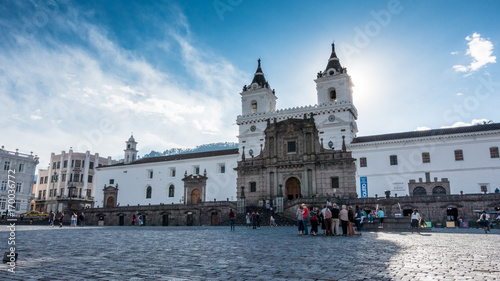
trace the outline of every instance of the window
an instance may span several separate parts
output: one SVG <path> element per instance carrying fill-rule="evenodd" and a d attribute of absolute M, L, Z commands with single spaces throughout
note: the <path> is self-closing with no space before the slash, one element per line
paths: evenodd
<path fill-rule="evenodd" d="M 445 195 L 446 193 L 446 192 L 445 188 L 440 186 L 437 186 L 433 188 L 432 193 L 434 195 Z"/>
<path fill-rule="evenodd" d="M 251 113 L 257 113 L 257 103 L 255 100 L 251 102 L 252 110 L 251 108 Z"/>
<path fill-rule="evenodd" d="M 110 179 L 109 182 L 109 184 L 114 184 L 114 179 Z"/>
<path fill-rule="evenodd" d="M 6 199 L 0 199 L 0 208 L 1 210 L 5 210 L 6 208 L 6 201 L 7 203 Z"/>
<path fill-rule="evenodd" d="M 41 199 L 42 197 L 42 191 L 40 190 L 38 195 L 38 199 Z"/>
<path fill-rule="evenodd" d="M 333 88 L 332 89 L 331 88 L 329 92 L 330 98 L 330 102 L 335 102 L 336 98 L 336 90 L 337 89 Z"/>
<path fill-rule="evenodd" d="M 413 196 L 423 196 L 427 195 L 427 193 L 424 187 L 416 187 L 413 191 Z"/>
<path fill-rule="evenodd" d="M 16 192 L 21 192 L 22 188 L 22 183 L 16 183 Z"/>
<path fill-rule="evenodd" d="M 86 192 L 87 193 L 86 196 L 87 198 L 91 198 L 92 193 L 92 189 L 87 189 Z"/>
<path fill-rule="evenodd" d="M 294 141 L 289 141 L 288 144 L 288 153 L 295 153 L 296 151 L 296 142 Z"/>
<path fill-rule="evenodd" d="M 79 173 L 75 173 L 73 176 L 73 182 L 79 182 L 80 176 L 80 174 Z"/>
<path fill-rule="evenodd" d="M 334 189 L 339 188 L 339 177 L 331 177 L 331 187 Z"/>
<path fill-rule="evenodd" d="M 480 185 L 481 192 L 486 193 L 487 193 L 488 189 L 487 185 Z"/>
<path fill-rule="evenodd" d="M 426 152 L 423 152 L 422 155 L 422 163 L 430 163 L 430 153 Z"/>
<path fill-rule="evenodd" d="M 57 162 L 57 169 L 60 169 L 60 166 L 61 162 L 59 162 L 61 161 Z"/>
<path fill-rule="evenodd" d="M 490 157 L 493 158 L 500 158 L 499 153 L 499 148 L 497 147 L 490 147 Z"/>
<path fill-rule="evenodd" d="M 53 195 L 53 189 L 50 189 L 49 192 L 49 197 L 52 197 Z"/>
<path fill-rule="evenodd" d="M 152 187 L 150 186 L 148 186 L 146 190 L 146 199 L 150 199 L 152 194 Z"/>
<path fill-rule="evenodd" d="M 250 182 L 250 192 L 256 192 L 256 182 Z"/>
<path fill-rule="evenodd" d="M 81 160 L 75 160 L 75 167 L 81 167 Z"/>
<path fill-rule="evenodd" d="M 170 185 L 169 188 L 169 195 L 167 196 L 171 197 L 174 197 L 174 185 Z"/>
<path fill-rule="evenodd" d="M 48 182 L 48 176 L 45 176 L 44 179 L 44 183 L 47 184 Z"/>
<path fill-rule="evenodd" d="M 398 165 L 397 155 L 391 155 L 390 158 L 390 165 Z"/>
<path fill-rule="evenodd" d="M 193 174 L 198 175 L 199 175 L 200 171 L 200 167 L 198 166 L 193 166 Z"/>
<path fill-rule="evenodd" d="M 455 161 L 463 161 L 464 159 L 463 155 L 463 151 L 461 150 L 455 150 L 454 153 L 455 157 Z"/>
<path fill-rule="evenodd" d="M 66 180 L 66 174 L 62 174 L 62 182 L 65 182 Z"/>
<path fill-rule="evenodd" d="M 89 162 L 89 169 L 94 169 L 94 162 Z"/>
<path fill-rule="evenodd" d="M 60 188 L 60 194 L 59 192 L 60 196 L 64 196 L 64 193 L 65 189 L 64 188 Z"/>
<path fill-rule="evenodd" d="M 4 166 L 4 171 L 10 170 L 10 161 L 5 161 Z"/>
<path fill-rule="evenodd" d="M 72 160 L 71 167 L 74 167 L 75 161 L 76 160 Z"/>
<path fill-rule="evenodd" d="M 225 172 L 225 164 L 218 164 L 218 171 L 220 174 L 224 174 Z"/>
<path fill-rule="evenodd" d="M 52 169 L 56 169 L 56 162 L 53 162 Z"/>
<path fill-rule="evenodd" d="M 43 190 L 43 198 L 47 197 L 46 196 L 46 190 Z"/>
<path fill-rule="evenodd" d="M 367 158 L 365 157 L 361 157 L 360 160 L 360 167 L 367 167 Z"/>
<path fill-rule="evenodd" d="M 148 179 L 152 179 L 153 177 L 153 170 L 147 170 L 147 177 Z"/>
<path fill-rule="evenodd" d="M 7 186 L 7 181 L 2 181 L 1 184 L 1 188 L 0 189 L 3 190 L 1 191 L 6 190 Z"/>
<path fill-rule="evenodd" d="M 88 181 L 86 182 L 91 183 L 92 183 L 93 177 L 92 175 L 88 175 Z"/>
<path fill-rule="evenodd" d="M 63 168 L 67 168 L 68 162 L 66 159 L 63 163 Z"/>
<path fill-rule="evenodd" d="M 21 206 L 21 202 L 18 200 L 16 200 L 14 204 L 16 205 L 14 207 L 16 211 L 19 211 Z"/>
<path fill-rule="evenodd" d="M 175 177 L 176 175 L 176 169 L 174 168 L 170 168 L 170 177 Z"/>
<path fill-rule="evenodd" d="M 25 164 L 19 164 L 18 168 L 18 172 L 23 173 L 24 172 Z"/>

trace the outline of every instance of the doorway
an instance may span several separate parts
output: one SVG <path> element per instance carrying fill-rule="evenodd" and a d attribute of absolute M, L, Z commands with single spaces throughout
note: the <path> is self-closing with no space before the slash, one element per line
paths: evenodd
<path fill-rule="evenodd" d="M 212 212 L 211 215 L 211 225 L 213 226 L 217 226 L 218 224 L 218 216 L 217 212 Z"/>
<path fill-rule="evenodd" d="M 290 200 L 292 200 L 296 198 L 300 198 L 301 196 L 301 187 L 300 182 L 297 178 L 293 177 L 292 177 L 288 179 L 285 184 L 286 188 L 287 199 Z"/>
<path fill-rule="evenodd" d="M 191 194 L 191 202 L 192 204 L 196 204 L 200 202 L 200 190 L 196 189 L 194 189 Z"/>
<path fill-rule="evenodd" d="M 106 207 L 113 207 L 115 206 L 115 202 L 114 197 L 110 196 L 111 197 L 108 197 L 106 205 Z"/>
<path fill-rule="evenodd" d="M 168 215 L 163 215 L 162 222 L 162 226 L 168 226 Z"/>
<path fill-rule="evenodd" d="M 190 211 L 187 215 L 187 219 L 186 224 L 188 226 L 192 226 L 193 224 L 193 215 Z"/>
<path fill-rule="evenodd" d="M 121 215 L 119 217 L 119 226 L 124 226 L 124 217 L 125 216 Z"/>

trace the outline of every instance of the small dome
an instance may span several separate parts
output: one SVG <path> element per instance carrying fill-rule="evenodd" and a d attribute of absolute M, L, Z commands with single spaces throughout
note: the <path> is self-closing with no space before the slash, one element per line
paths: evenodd
<path fill-rule="evenodd" d="M 135 140 L 132 134 L 128 141 L 131 142 L 135 142 Z"/>

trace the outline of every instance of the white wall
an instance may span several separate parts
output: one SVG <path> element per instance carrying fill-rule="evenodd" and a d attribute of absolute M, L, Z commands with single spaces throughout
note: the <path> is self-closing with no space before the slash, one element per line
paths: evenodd
<path fill-rule="evenodd" d="M 114 183 L 118 185 L 118 195 L 117 202 L 122 206 L 130 205 L 167 204 L 178 203 L 183 202 L 184 188 L 184 184 L 182 180 L 186 170 L 188 175 L 193 174 L 193 166 L 200 166 L 200 173 L 202 176 L 205 169 L 207 173 L 206 200 L 209 201 L 218 200 L 216 201 L 236 200 L 236 178 L 237 154 L 229 155 L 200 158 L 182 160 L 140 164 L 130 164 L 113 167 L 105 167 L 97 168 L 96 181 L 95 206 L 103 207 L 103 191 L 104 185 L 109 185 L 109 180 L 114 178 Z M 146 189 L 149 184 L 152 188 L 152 195 L 150 199 L 146 199 Z M 169 186 L 173 184 L 175 188 L 174 197 L 168 197 Z M 225 164 L 225 173 L 221 174 L 219 171 L 219 164 Z M 153 179 L 147 179 L 147 170 L 153 170 Z M 171 177 L 170 172 L 170 168 L 175 168 L 176 172 L 175 177 Z"/>
<path fill-rule="evenodd" d="M 494 192 L 495 188 L 500 188 L 500 158 L 490 158 L 490 147 L 500 147 L 500 132 L 493 132 L 489 131 L 457 135 L 444 135 L 432 137 L 367 143 L 351 144 L 350 148 L 353 152 L 353 157 L 357 159 L 357 190 L 360 191 L 360 177 L 367 177 L 368 185 L 368 196 L 384 196 L 384 190 L 391 190 L 391 194 L 408 195 L 408 183 L 410 179 L 415 179 L 418 183 L 419 177 L 425 182 L 425 173 L 429 171 L 432 182 L 438 176 L 438 181 L 446 177 L 450 182 L 450 189 L 452 194 L 469 193 L 481 193 L 480 184 L 488 184 L 488 192 Z M 464 161 L 455 161 L 454 151 L 458 149 L 463 150 Z M 422 152 L 430 152 L 430 163 L 422 163 Z M 398 155 L 398 165 L 390 165 L 390 155 Z M 360 157 L 367 157 L 367 167 L 360 167 Z M 401 182 L 405 191 L 400 190 Z"/>

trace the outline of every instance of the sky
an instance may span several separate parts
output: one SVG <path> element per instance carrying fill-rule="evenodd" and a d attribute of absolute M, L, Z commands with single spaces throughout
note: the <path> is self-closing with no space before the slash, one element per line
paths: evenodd
<path fill-rule="evenodd" d="M 260 57 L 263 71 L 271 87 L 276 90 L 278 109 L 317 104 L 315 74 L 325 68 L 334 41 L 338 57 L 352 79 L 354 103 L 357 108 L 359 136 L 469 125 L 491 121 L 500 123 L 500 70 L 497 59 L 500 42 L 500 1 L 257 1 L 242 0 L 178 1 L 70 1 L 66 0 L 32 1 L 5 0 L 0 2 L 0 143 L 6 150 L 37 154 L 40 158 L 40 169 L 48 166 L 51 152 L 73 151 L 97 153 L 117 159 L 123 158 L 125 143 L 132 133 L 138 143 L 139 155 L 171 148 L 192 148 L 198 145 L 217 142 L 238 142 L 236 118 L 241 112 L 240 92 L 243 86 L 251 83 Z"/>

